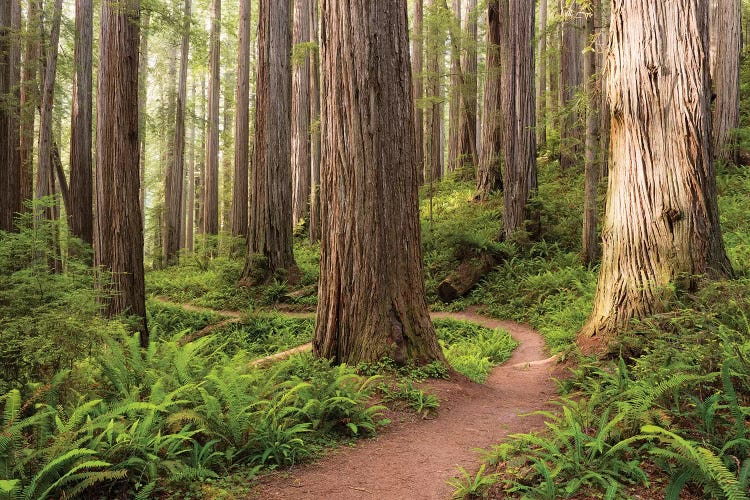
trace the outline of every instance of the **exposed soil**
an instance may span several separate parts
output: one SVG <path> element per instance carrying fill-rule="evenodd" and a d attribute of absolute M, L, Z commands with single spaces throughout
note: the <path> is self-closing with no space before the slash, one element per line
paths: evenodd
<path fill-rule="evenodd" d="M 441 405 L 437 417 L 430 419 L 409 419 L 391 424 L 373 439 L 360 441 L 353 447 L 336 449 L 317 462 L 294 467 L 264 476 L 249 498 L 320 499 L 369 499 L 384 500 L 449 499 L 453 491 L 446 481 L 457 474 L 456 466 L 461 466 L 472 472 L 478 470 L 479 460 L 474 448 L 489 448 L 510 434 L 530 431 L 542 427 L 543 418 L 539 416 L 520 416 L 534 411 L 551 408 L 550 401 L 555 395 L 555 357 L 548 359 L 541 336 L 528 326 L 481 316 L 473 311 L 457 313 L 434 313 L 433 318 L 447 318 L 470 321 L 489 328 L 504 328 L 520 343 L 508 362 L 494 369 L 483 386 L 459 377 L 445 381 L 429 381 L 429 387 L 440 399 Z"/>

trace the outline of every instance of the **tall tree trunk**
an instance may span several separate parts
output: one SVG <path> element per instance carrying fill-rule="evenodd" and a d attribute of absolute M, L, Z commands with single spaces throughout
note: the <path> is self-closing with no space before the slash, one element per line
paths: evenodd
<path fill-rule="evenodd" d="M 539 0 L 539 31 L 537 51 L 537 65 L 538 69 L 537 92 L 536 100 L 537 106 L 537 115 L 536 138 L 537 146 L 541 148 L 546 146 L 546 104 L 547 82 L 547 25 L 548 9 L 547 0 Z"/>
<path fill-rule="evenodd" d="M 452 21 L 455 26 L 451 31 L 451 71 L 449 97 L 449 129 L 448 152 L 448 170 L 453 171 L 460 167 L 461 162 L 459 148 L 459 116 L 462 112 L 461 105 L 461 101 L 463 88 L 462 82 L 463 78 L 461 64 L 461 52 L 463 44 L 461 42 L 461 0 L 452 0 L 452 11 L 454 19 Z"/>
<path fill-rule="evenodd" d="M 62 0 L 55 0 L 52 22 L 50 29 L 49 47 L 45 59 L 44 78 L 42 83 L 39 140 L 38 150 L 39 157 L 37 175 L 36 194 L 35 198 L 39 199 L 48 196 L 53 195 L 55 191 L 54 187 L 53 142 L 53 111 L 55 82 L 57 69 L 58 49 L 62 11 Z M 45 218 L 54 219 L 52 208 L 46 210 Z"/>
<path fill-rule="evenodd" d="M 140 141 L 139 145 L 140 179 L 140 208 L 143 219 L 142 224 L 145 229 L 145 190 L 146 152 L 146 119 L 147 115 L 146 108 L 147 103 L 148 69 L 148 45 L 150 18 L 150 11 L 146 8 L 141 19 L 141 39 L 139 67 L 138 71 L 139 77 L 139 133 Z"/>
<path fill-rule="evenodd" d="M 102 0 L 98 85 L 98 95 L 96 196 L 97 224 L 96 264 L 111 273 L 111 288 L 106 311 L 110 315 L 125 313 L 138 318 L 136 329 L 140 332 L 141 346 L 148 345 L 148 332 L 146 322 L 143 256 L 143 231 L 139 200 L 139 151 L 138 118 L 139 0 Z"/>
<path fill-rule="evenodd" d="M 611 107 L 611 162 L 607 208 L 603 231 L 603 252 L 594 307 L 591 317 L 579 334 L 578 341 L 584 351 L 603 351 L 615 335 L 627 328 L 633 319 L 641 319 L 666 308 L 674 287 L 693 289 L 698 285 L 695 275 L 718 276 L 731 275 L 731 268 L 723 246 L 719 221 L 711 141 L 710 78 L 708 63 L 708 2 L 701 0 L 677 0 L 670 2 L 653 2 L 649 0 L 624 0 L 614 3 L 606 85 Z"/>
<path fill-rule="evenodd" d="M 473 171 L 478 162 L 477 147 L 477 33 L 477 0 L 466 0 L 466 18 L 465 29 L 467 42 L 464 47 L 464 56 L 462 64 L 463 76 L 461 99 L 463 111 L 459 117 L 459 137 L 458 152 L 461 166 L 470 165 Z"/>
<path fill-rule="evenodd" d="M 484 115 L 482 133 L 481 149 L 477 174 L 477 198 L 482 201 L 486 199 L 492 191 L 502 188 L 501 151 L 501 132 L 502 128 L 501 111 L 501 51 L 502 37 L 500 18 L 499 0 L 488 0 L 487 8 L 488 12 L 486 69 L 484 100 Z"/>
<path fill-rule="evenodd" d="M 187 191 L 186 223 L 185 238 L 185 248 L 190 252 L 194 250 L 195 212 L 195 193 L 196 189 L 195 176 L 195 159 L 196 153 L 195 142 L 196 138 L 195 129 L 195 116 L 196 88 L 195 77 L 192 77 L 193 82 L 191 88 L 191 98 L 190 100 L 193 104 L 193 110 L 189 122 L 189 142 L 190 151 L 189 156 L 188 177 L 187 182 L 188 186 Z"/>
<path fill-rule="evenodd" d="M 92 0 L 76 0 L 76 21 L 74 55 L 74 64 L 75 74 L 73 90 L 73 106 L 71 116 L 70 179 L 70 196 L 68 217 L 71 233 L 87 243 L 93 244 L 93 210 L 92 133 L 92 106 L 93 8 Z"/>
<path fill-rule="evenodd" d="M 238 67 L 237 80 L 235 125 L 234 178 L 232 197 L 232 236 L 246 236 L 248 227 L 248 215 L 249 149 L 250 75 L 251 4 L 250 0 L 240 0 L 240 5 L 238 41 Z"/>
<path fill-rule="evenodd" d="M 582 238 L 582 256 L 585 264 L 592 264 L 597 260 L 599 252 L 599 242 L 597 230 L 597 203 L 596 203 L 600 169 L 598 162 L 599 153 L 598 149 L 599 101 L 597 89 L 596 64 L 597 54 L 595 42 L 595 9 L 592 5 L 587 15 L 585 32 L 590 48 L 584 52 L 584 79 L 586 91 L 587 104 L 585 147 L 585 187 Z"/>
<path fill-rule="evenodd" d="M 38 0 L 28 0 L 27 6 L 26 27 L 25 33 L 26 37 L 22 82 L 20 93 L 21 121 L 20 143 L 21 187 L 21 201 L 33 199 L 33 170 L 34 136 L 36 109 L 40 105 L 38 77 L 39 70 L 40 44 L 38 35 L 40 31 L 40 20 L 38 4 Z"/>
<path fill-rule="evenodd" d="M 15 229 L 14 217 L 22 210 L 21 179 L 21 158 L 19 152 L 20 139 L 19 104 L 20 62 L 20 6 L 17 0 L 5 0 L 0 7 L 0 230 L 11 231 Z"/>
<path fill-rule="evenodd" d="M 261 0 L 259 14 L 258 45 L 258 68 L 255 128 L 255 157 L 252 187 L 253 192 L 248 241 L 248 252 L 244 277 L 250 277 L 257 261 L 256 254 L 265 257 L 266 272 L 270 273 L 294 268 L 292 224 L 291 141 L 291 65 L 290 0 Z"/>
<path fill-rule="evenodd" d="M 204 228 L 205 187 L 206 169 L 207 141 L 208 124 L 207 123 L 207 109 L 206 78 L 204 73 L 201 77 L 201 93 L 199 118 L 201 140 L 200 141 L 200 149 L 198 158 L 199 162 L 195 190 L 197 201 L 195 205 L 196 223 L 196 230 L 198 234 L 204 234 Z"/>
<path fill-rule="evenodd" d="M 733 132 L 739 127 L 739 88 L 741 40 L 741 11 L 740 0 L 710 0 L 710 39 L 711 75 L 714 86 L 715 102 L 713 114 L 713 143 L 715 156 L 718 160 L 728 163 L 737 163 L 737 142 Z"/>
<path fill-rule="evenodd" d="M 443 359 L 429 316 L 425 297 L 418 211 L 417 165 L 414 145 L 412 89 L 410 77 L 406 3 L 400 0 L 323 0 L 322 72 L 323 76 L 323 154 L 322 169 L 323 235 L 318 313 L 313 349 L 315 354 L 342 363 L 374 362 L 387 356 L 399 363 L 415 362 L 420 364 Z"/>
<path fill-rule="evenodd" d="M 441 26 L 441 18 L 444 14 L 442 7 L 442 0 L 431 0 L 428 13 L 428 24 L 426 32 L 427 50 L 428 92 L 431 102 L 427 128 L 428 152 L 428 178 L 430 182 L 441 179 L 443 174 L 444 166 L 444 161 L 442 137 L 443 107 L 443 94 L 441 85 L 445 44 L 444 33 Z"/>
<path fill-rule="evenodd" d="M 583 134 L 580 117 L 572 105 L 576 93 L 579 89 L 582 82 L 582 22 L 580 8 L 578 1 L 561 0 L 561 13 L 563 20 L 561 27 L 560 70 L 559 90 L 560 110 L 563 114 L 560 126 L 560 166 L 563 171 L 576 165 L 580 154 L 583 140 Z"/>
<path fill-rule="evenodd" d="M 211 26 L 209 54 L 209 67 L 210 75 L 208 91 L 208 112 L 206 157 L 205 164 L 206 173 L 204 180 L 203 232 L 208 235 L 217 235 L 219 228 L 219 185 L 219 108 L 220 86 L 220 34 L 221 12 L 221 0 L 211 0 Z"/>
<path fill-rule="evenodd" d="M 415 0 L 415 7 L 412 46 L 413 60 L 412 66 L 413 82 L 413 90 L 414 100 L 416 104 L 415 109 L 415 113 L 414 124 L 416 136 L 416 145 L 417 163 L 419 167 L 418 177 L 420 186 L 424 181 L 426 168 L 425 156 L 425 138 L 424 134 L 425 126 L 424 107 L 422 102 L 424 95 L 424 80 L 423 76 L 424 70 L 423 64 L 424 44 L 424 0 Z"/>
<path fill-rule="evenodd" d="M 313 125 L 311 129 L 311 187 L 310 210 L 310 223 L 309 232 L 310 242 L 313 243 L 321 239 L 320 174 L 321 153 L 320 100 L 320 63 L 319 50 L 315 50 L 311 57 L 310 72 L 311 118 Z M 310 27 L 311 39 L 320 45 L 318 31 L 318 2 L 310 10 Z"/>
<path fill-rule="evenodd" d="M 310 52 L 306 47 L 304 55 L 299 54 L 293 62 L 292 91 L 292 146 L 291 150 L 292 176 L 293 226 L 306 217 L 309 211 L 309 206 L 311 189 L 310 106 Z M 300 44 L 310 42 L 310 23 L 309 19 L 311 6 L 310 0 L 294 0 L 294 25 L 293 44 L 295 48 Z"/>
<path fill-rule="evenodd" d="M 600 75 L 598 79 L 600 115 L 599 146 L 600 154 L 599 158 L 600 168 L 600 178 L 607 177 L 609 158 L 610 124 L 610 112 L 609 105 L 603 83 L 605 62 L 607 57 L 609 44 L 609 33 L 611 0 L 601 0 L 596 4 L 599 8 L 599 16 L 601 20 L 601 34 L 597 38 L 597 42 L 596 49 L 599 56 L 598 61 Z"/>
<path fill-rule="evenodd" d="M 221 136 L 222 148 L 221 184 L 220 203 L 220 211 L 221 231 L 228 233 L 231 231 L 232 198 L 233 187 L 232 189 L 234 164 L 233 161 L 233 144 L 234 134 L 233 130 L 235 103 L 234 99 L 236 86 L 236 78 L 232 70 L 226 70 L 223 79 L 225 86 L 223 110 L 224 114 L 223 118 L 224 122 Z"/>
<path fill-rule="evenodd" d="M 185 149 L 185 114 L 187 91 L 187 81 L 189 57 L 191 15 L 191 0 L 185 0 L 182 25 L 182 35 L 178 89 L 176 97 L 174 136 L 174 148 L 172 160 L 166 169 L 165 186 L 164 227 L 162 238 L 162 251 L 163 265 L 168 266 L 178 262 L 182 223 L 183 189 Z"/>
<path fill-rule="evenodd" d="M 501 99 L 503 139 L 503 160 L 504 207 L 503 211 L 504 237 L 509 240 L 516 232 L 525 229 L 524 222 L 531 218 L 528 208 L 528 201 L 537 189 L 537 175 L 535 129 L 534 45 L 535 9 L 534 2 L 518 2 L 514 0 L 500 0 L 501 23 L 504 39 L 502 54 L 502 65 L 505 70 L 502 72 Z"/>
<path fill-rule="evenodd" d="M 559 50 L 553 50 L 549 55 L 547 62 L 548 68 L 549 90 L 546 97 L 547 123 L 553 128 L 559 128 L 560 121 L 559 112 L 559 105 L 560 55 Z M 561 41 L 560 31 L 562 30 L 560 21 L 551 23 L 549 36 L 550 44 L 554 45 L 553 41 Z M 559 18 L 560 14 L 560 3 L 556 0 L 548 0 L 548 9 L 551 11 L 549 16 L 553 19 Z"/>

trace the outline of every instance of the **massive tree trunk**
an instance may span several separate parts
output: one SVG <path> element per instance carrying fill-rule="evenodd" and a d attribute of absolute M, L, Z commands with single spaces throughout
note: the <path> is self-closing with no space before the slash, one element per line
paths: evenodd
<path fill-rule="evenodd" d="M 248 278 L 253 272 L 257 259 L 253 256 L 262 255 L 266 260 L 265 265 L 268 273 L 296 267 L 293 255 L 291 173 L 291 65 L 290 0 L 273 1 L 261 0 L 259 14 L 258 45 L 258 69 L 255 132 L 255 157 L 252 187 L 253 192 L 248 241 L 248 253 L 244 276 Z"/>
<path fill-rule="evenodd" d="M 501 103 L 501 38 L 500 9 L 499 0 L 489 0 L 487 6 L 488 12 L 487 47 L 483 121 L 481 149 L 477 174 L 477 198 L 484 201 L 492 191 L 502 188 L 501 151 L 501 137 L 502 123 L 500 107 Z"/>
<path fill-rule="evenodd" d="M 560 125 L 560 168 L 565 170 L 575 165 L 580 154 L 583 137 L 580 117 L 572 105 L 573 100 L 582 82 L 582 27 L 581 10 L 578 0 L 561 0 L 561 14 L 563 21 L 561 27 L 559 98 L 560 109 L 563 114 Z"/>
<path fill-rule="evenodd" d="M 172 160 L 167 167 L 165 183 L 164 227 L 162 237 L 162 251 L 163 265 L 168 266 L 178 262 L 181 235 L 182 221 L 184 165 L 185 153 L 185 124 L 187 88 L 188 61 L 189 53 L 191 17 L 191 0 L 185 0 L 182 27 L 182 35 L 178 89 L 176 98 L 174 136 L 174 148 Z"/>
<path fill-rule="evenodd" d="M 19 152 L 20 139 L 19 106 L 20 56 L 20 6 L 17 0 L 5 0 L 0 7 L 0 230 L 11 231 L 15 229 L 14 218 L 22 209 L 21 186 L 21 160 Z"/>
<path fill-rule="evenodd" d="M 232 196 L 232 236 L 246 236 L 248 227 L 248 210 L 249 202 L 248 198 L 249 138 L 250 86 L 250 66 L 251 10 L 251 0 L 240 0 L 240 6 L 238 39 L 238 65 L 236 97 L 234 168 L 234 180 Z"/>
<path fill-rule="evenodd" d="M 416 134 L 415 149 L 417 157 L 417 164 L 419 167 L 418 177 L 420 186 L 424 181 L 426 168 L 425 155 L 425 141 L 424 132 L 425 128 L 424 107 L 422 101 L 424 94 L 423 62 L 424 44 L 424 0 L 415 0 L 415 5 L 412 44 L 412 52 L 413 60 L 412 64 L 413 86 L 413 93 L 415 105 L 414 125 Z"/>
<path fill-rule="evenodd" d="M 622 0 L 613 6 L 611 43 L 606 84 L 611 107 L 611 162 L 607 208 L 603 231 L 603 253 L 593 313 L 577 339 L 583 351 L 602 351 L 615 335 L 628 327 L 632 319 L 641 319 L 666 308 L 674 287 L 693 289 L 697 284 L 696 275 L 712 277 L 731 275 L 731 268 L 724 249 L 720 230 L 711 140 L 710 81 L 708 62 L 708 3 L 702 0 L 679 0 L 655 3 L 649 0 Z"/>
<path fill-rule="evenodd" d="M 462 112 L 461 107 L 461 96 L 463 89 L 462 81 L 461 56 L 462 45 L 461 34 L 461 0 L 452 0 L 453 27 L 451 31 L 451 68 L 449 98 L 449 126 L 448 155 L 448 170 L 453 171 L 460 167 L 461 162 L 459 150 L 459 116 Z"/>
<path fill-rule="evenodd" d="M 591 48 L 584 53 L 584 79 L 588 104 L 587 106 L 584 167 L 585 173 L 585 184 L 584 207 L 582 237 L 582 256 L 585 264 L 591 264 L 597 260 L 599 252 L 599 244 L 597 229 L 597 207 L 596 200 L 600 169 L 598 162 L 599 153 L 598 149 L 599 101 L 597 88 L 596 65 L 597 53 L 594 40 L 595 28 L 596 10 L 593 6 L 587 14 L 585 35 Z"/>
<path fill-rule="evenodd" d="M 320 76 L 319 69 L 320 65 L 319 50 L 315 50 L 312 55 L 312 61 L 310 69 L 311 119 L 314 125 L 311 131 L 311 187 L 309 236 L 311 244 L 321 239 L 320 203 L 320 172 L 321 150 L 320 115 Z M 311 39 L 319 45 L 318 26 L 318 3 L 310 9 L 310 15 L 309 19 L 310 25 Z"/>
<path fill-rule="evenodd" d="M 461 99 L 463 112 L 459 115 L 459 137 L 458 152 L 461 165 L 471 165 L 472 173 L 478 162 L 477 151 L 477 19 L 478 15 L 477 8 L 477 0 L 467 0 L 466 5 L 466 18 L 465 29 L 467 42 L 464 48 L 464 57 L 462 63 L 463 77 Z"/>
<path fill-rule="evenodd" d="M 210 74 L 208 90 L 208 112 L 205 169 L 205 176 L 203 180 L 204 195 L 203 214 L 203 233 L 210 235 L 218 235 L 219 227 L 219 139 L 219 129 L 220 73 L 220 37 L 221 15 L 221 0 L 212 0 L 211 7 L 211 26 L 209 54 L 209 68 Z"/>
<path fill-rule="evenodd" d="M 38 0 L 28 0 L 25 32 L 26 38 L 24 60 L 20 93 L 21 119 L 20 151 L 21 179 L 21 201 L 33 199 L 33 168 L 34 134 L 36 110 L 39 105 L 39 86 L 38 81 L 40 49 L 39 33 L 40 29 L 40 19 L 38 5 Z"/>
<path fill-rule="evenodd" d="M 710 41 L 711 75 L 714 86 L 715 102 L 713 116 L 713 142 L 715 157 L 722 162 L 735 163 L 737 159 L 737 144 L 733 132 L 739 125 L 739 77 L 741 42 L 741 15 L 740 0 L 710 0 Z"/>
<path fill-rule="evenodd" d="M 427 154 L 427 177 L 430 182 L 441 179 L 444 171 L 444 162 L 442 134 L 443 110 L 443 95 L 441 82 L 442 78 L 445 43 L 445 34 L 441 26 L 441 17 L 445 15 L 441 7 L 444 0 L 431 0 L 428 12 L 428 26 L 426 31 L 427 53 L 428 93 L 431 103 L 428 115 L 427 139 L 428 143 Z"/>
<path fill-rule="evenodd" d="M 139 0 L 102 0 L 98 85 L 98 95 L 96 195 L 97 225 L 96 264 L 111 273 L 111 287 L 106 310 L 109 315 L 124 313 L 137 317 L 136 329 L 141 333 L 141 346 L 148 345 L 148 332 L 146 323 L 143 257 L 143 231 L 139 200 L 139 147 L 138 120 Z"/>
<path fill-rule="evenodd" d="M 92 92 L 93 26 L 93 7 L 92 0 L 76 0 L 76 22 L 74 54 L 74 66 L 75 74 L 73 90 L 73 105 L 71 117 L 70 184 L 71 195 L 68 207 L 68 217 L 71 233 L 89 244 L 93 244 L 93 213 L 92 130 Z"/>
<path fill-rule="evenodd" d="M 537 51 L 537 66 L 538 70 L 537 91 L 536 101 L 537 105 L 537 116 L 536 135 L 537 147 L 544 147 L 546 144 L 546 105 L 547 81 L 547 25 L 548 9 L 547 0 L 540 0 L 539 5 L 539 33 Z"/>
<path fill-rule="evenodd" d="M 308 215 L 311 187 L 310 100 L 310 51 L 305 46 L 304 54 L 297 54 L 293 66 L 292 95 L 292 146 L 291 151 L 292 179 L 293 226 Z M 300 44 L 308 43 L 310 39 L 310 22 L 309 18 L 311 6 L 310 0 L 294 0 L 294 27 L 293 44 L 295 48 Z"/>
<path fill-rule="evenodd" d="M 535 129 L 534 45 L 534 26 L 535 8 L 533 2 L 518 2 L 514 0 L 500 0 L 501 22 L 504 39 L 502 54 L 503 64 L 501 98 L 503 141 L 503 179 L 504 189 L 503 230 L 505 239 L 510 239 L 517 231 L 525 229 L 524 222 L 529 219 L 528 200 L 537 190 L 537 175 Z"/>
<path fill-rule="evenodd" d="M 313 348 L 315 354 L 342 363 L 373 362 L 388 356 L 399 363 L 413 362 L 420 363 L 443 359 L 429 316 L 425 297 L 418 211 L 417 166 L 414 141 L 406 4 L 400 0 L 323 0 L 322 66 L 323 70 L 323 155 L 322 168 L 323 234 L 317 322 Z"/>

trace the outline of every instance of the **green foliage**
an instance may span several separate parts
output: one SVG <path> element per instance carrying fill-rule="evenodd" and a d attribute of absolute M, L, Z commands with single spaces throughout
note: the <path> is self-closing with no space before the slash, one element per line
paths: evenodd
<path fill-rule="evenodd" d="M 462 467 L 457 467 L 461 477 L 448 480 L 447 483 L 454 488 L 453 499 L 460 499 L 486 498 L 487 489 L 495 483 L 496 479 L 496 474 L 485 474 L 486 464 L 482 464 L 476 474 L 472 476 L 468 471 Z"/>
<path fill-rule="evenodd" d="M 147 316 L 150 334 L 152 338 L 166 338 L 184 331 L 195 332 L 209 325 L 216 323 L 222 319 L 221 314 L 208 311 L 190 311 L 178 305 L 165 303 L 154 299 L 147 300 Z"/>
<path fill-rule="evenodd" d="M 313 336 L 314 328 L 314 320 L 310 319 L 285 317 L 279 314 L 260 314 L 250 316 L 245 320 L 239 323 L 233 323 L 217 330 L 214 334 L 217 342 L 221 342 L 223 351 L 231 355 L 241 350 L 245 352 L 252 357 L 261 357 L 296 347 L 311 341 Z"/>
<path fill-rule="evenodd" d="M 405 379 L 395 385 L 381 384 L 379 388 L 383 395 L 383 402 L 403 401 L 405 403 L 418 414 L 426 417 L 430 414 L 436 412 L 440 405 L 439 400 L 436 396 L 425 392 L 423 389 L 415 388 L 411 380 Z"/>

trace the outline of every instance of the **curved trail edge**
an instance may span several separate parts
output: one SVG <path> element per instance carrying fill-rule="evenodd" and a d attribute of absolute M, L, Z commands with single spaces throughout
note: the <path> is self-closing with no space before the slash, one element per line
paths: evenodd
<path fill-rule="evenodd" d="M 535 411 L 552 409 L 551 401 L 556 397 L 555 373 L 557 356 L 548 357 L 542 337 L 527 325 L 485 317 L 471 310 L 456 313 L 440 312 L 430 314 L 433 319 L 451 319 L 467 321 L 489 328 L 500 328 L 509 332 L 519 343 L 509 360 L 492 370 L 485 384 L 480 385 L 459 377 L 448 380 L 432 380 L 427 383 L 428 389 L 439 397 L 441 404 L 437 417 L 429 420 L 408 417 L 394 422 L 373 438 L 357 441 L 353 447 L 338 447 L 316 462 L 297 466 L 264 476 L 250 494 L 250 499 L 318 499 L 351 500 L 355 499 L 396 500 L 446 499 L 451 497 L 452 489 L 445 481 L 457 475 L 457 465 L 473 473 L 478 469 L 479 457 L 475 449 L 492 447 L 510 434 L 523 433 L 542 428 L 544 419 L 541 415 L 527 415 Z M 252 364 L 265 364 L 311 348 L 307 344 L 293 349 L 257 360 Z M 297 317 L 310 317 L 314 315 L 278 311 L 283 315 Z M 218 311 L 231 319 L 239 320 L 240 314 Z M 187 305 L 186 310 L 208 310 Z"/>

